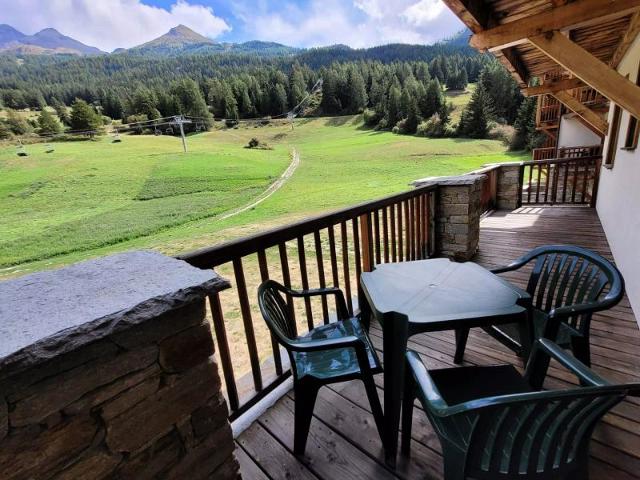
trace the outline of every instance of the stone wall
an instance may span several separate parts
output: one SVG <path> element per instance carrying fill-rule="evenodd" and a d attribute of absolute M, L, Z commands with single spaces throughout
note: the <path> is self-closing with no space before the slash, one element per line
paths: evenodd
<path fill-rule="evenodd" d="M 436 225 L 436 250 L 439 255 L 446 256 L 458 261 L 469 261 L 477 252 L 479 241 L 481 208 L 480 204 L 482 184 L 487 179 L 486 175 L 470 174 L 456 177 L 427 178 L 414 182 L 415 186 L 438 184 L 435 219 Z"/>
<path fill-rule="evenodd" d="M 89 322 L 73 326 L 0 356 L 0 470 L 2 479 L 159 478 L 176 479 L 239 478 L 238 465 L 233 453 L 234 446 L 225 400 L 220 391 L 220 378 L 213 358 L 214 346 L 205 313 L 205 295 L 227 284 L 210 272 L 202 272 L 208 277 L 198 277 L 200 271 L 178 261 L 157 255 L 140 252 L 146 255 L 141 273 L 153 265 L 160 278 L 152 288 L 139 283 L 134 295 L 118 295 L 117 307 L 130 302 L 129 306 Z M 47 272 L 0 284 L 0 294 L 19 302 L 33 284 L 49 285 L 53 282 L 74 277 L 88 283 L 117 281 L 123 275 L 108 275 L 111 264 L 102 259 L 87 268 L 78 268 L 68 276 Z M 60 304 L 50 303 L 52 322 L 70 322 L 78 312 L 66 310 L 63 299 Z M 65 285 L 75 299 L 81 316 L 93 316 L 91 304 L 86 307 L 84 293 L 76 290 L 72 281 Z M 88 288 L 92 296 L 109 294 L 108 287 Z M 184 270 L 178 282 L 168 269 L 177 267 Z M 11 339 L 18 347 L 25 339 Z M 141 302 L 149 289 L 152 296 Z M 86 272 L 101 272 L 101 278 Z M 127 257 L 129 263 L 140 259 Z"/>
<path fill-rule="evenodd" d="M 505 164 L 500 166 L 498 175 L 497 188 L 497 209 L 513 210 L 519 208 L 521 204 L 519 181 L 520 172 L 521 168 L 520 164 Z"/>

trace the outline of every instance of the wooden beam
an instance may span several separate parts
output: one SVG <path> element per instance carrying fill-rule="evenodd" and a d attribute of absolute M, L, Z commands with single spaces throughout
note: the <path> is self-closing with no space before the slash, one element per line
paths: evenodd
<path fill-rule="evenodd" d="M 524 43 L 528 37 L 539 35 L 546 32 L 557 30 L 572 29 L 621 17 L 634 13 L 640 9 L 640 0 L 576 0 L 576 1 L 538 14 L 525 17 L 519 20 L 503 24 L 487 30 L 475 33 L 470 40 L 470 45 L 479 50 L 499 50 Z"/>
<path fill-rule="evenodd" d="M 608 124 L 602 117 L 580 102 L 567 91 L 562 91 L 553 93 L 553 96 L 568 108 L 581 117 L 603 135 L 608 131 Z"/>
<path fill-rule="evenodd" d="M 478 33 L 490 28 L 497 26 L 499 23 L 494 14 L 490 6 L 485 3 L 484 0 L 442 0 L 474 33 Z M 528 71 L 517 52 L 513 49 L 504 49 L 503 51 L 495 52 L 497 58 L 511 73 L 522 88 L 526 87 L 529 79 L 529 75 Z"/>
<path fill-rule="evenodd" d="M 567 78 L 537 86 L 525 88 L 522 92 L 525 96 L 529 97 L 555 93 L 556 92 L 570 90 L 584 86 L 584 82 L 578 78 Z"/>
<path fill-rule="evenodd" d="M 609 63 L 609 65 L 616 70 L 620 62 L 625 55 L 637 36 L 640 32 L 640 13 L 636 12 L 632 17 L 628 28 L 620 42 Z"/>
<path fill-rule="evenodd" d="M 489 7 L 484 4 L 483 0 L 443 0 L 443 3 L 447 6 L 475 33 L 481 32 L 485 29 L 493 26 L 498 23 L 492 17 L 492 13 Z"/>
<path fill-rule="evenodd" d="M 532 37 L 528 40 L 557 63 L 592 87 L 613 102 L 619 105 L 637 118 L 640 118 L 640 87 L 627 79 L 592 55 L 587 51 L 558 32 L 553 32 L 543 35 Z"/>

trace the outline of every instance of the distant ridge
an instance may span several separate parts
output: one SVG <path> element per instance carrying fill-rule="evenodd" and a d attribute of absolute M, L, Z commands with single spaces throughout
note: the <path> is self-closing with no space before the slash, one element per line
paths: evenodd
<path fill-rule="evenodd" d="M 127 50 L 119 49 L 112 53 L 119 53 L 150 54 L 167 56 L 179 54 L 198 53 L 221 53 L 226 52 L 255 54 L 260 55 L 280 55 L 298 52 L 298 49 L 273 42 L 251 41 L 237 44 L 233 43 L 222 43 L 216 42 L 202 35 L 183 25 L 178 25 L 170 30 L 165 34 L 153 40 Z"/>
<path fill-rule="evenodd" d="M 52 28 L 47 28 L 40 31 L 33 35 L 27 35 L 8 25 L 2 24 L 0 27 L 0 52 L 20 54 L 62 54 L 93 55 L 105 53 L 98 48 L 86 45 L 70 37 L 64 35 Z"/>

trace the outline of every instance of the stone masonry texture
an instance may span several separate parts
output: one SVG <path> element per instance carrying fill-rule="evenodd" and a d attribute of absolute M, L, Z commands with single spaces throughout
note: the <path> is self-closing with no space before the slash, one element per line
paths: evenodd
<path fill-rule="evenodd" d="M 7 480 L 30 479 L 221 479 L 240 479 L 226 402 L 221 393 L 221 383 L 214 357 L 214 342 L 205 314 L 206 295 L 227 287 L 227 282 L 211 272 L 202 273 L 176 260 L 141 251 L 142 255 L 115 258 L 115 265 L 104 259 L 94 265 L 74 266 L 33 279 L 25 277 L 16 285 L 2 285 L 3 292 L 17 295 L 15 306 L 27 288 L 32 293 L 32 283 L 45 279 L 49 282 L 85 277 L 90 284 L 85 287 L 95 295 L 102 295 L 96 306 L 78 305 L 79 312 L 74 310 L 71 298 L 62 299 L 55 321 L 61 332 L 45 325 L 42 338 L 33 326 L 14 338 L 14 350 L 3 351 L 0 360 L 0 477 Z M 146 281 L 153 263 L 169 278 Z M 134 294 L 120 283 L 124 279 L 136 283 Z M 82 299 L 82 289 L 68 288 L 69 294 Z M 110 307 L 109 292 L 123 294 Z M 49 287 L 54 296 L 65 296 L 64 289 Z M 48 305 L 56 310 L 55 298 L 48 298 Z M 102 278 L 93 277 L 94 267 L 102 273 Z M 172 265 L 178 271 L 172 276 Z M 47 305 L 41 298 L 37 303 Z"/>

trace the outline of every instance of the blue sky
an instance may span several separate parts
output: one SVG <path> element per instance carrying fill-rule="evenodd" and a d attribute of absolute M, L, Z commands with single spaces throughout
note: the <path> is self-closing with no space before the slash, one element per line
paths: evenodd
<path fill-rule="evenodd" d="M 7 23 L 29 34 L 46 27 L 53 27 L 65 34 L 107 51 L 120 47 L 127 48 L 155 38 L 174 26 L 181 23 L 217 41 L 240 42 L 250 40 L 274 41 L 289 45 L 302 47 L 319 46 L 341 43 L 356 47 L 365 47 L 395 42 L 427 44 L 449 36 L 463 28 L 461 23 L 440 0 L 10 0 L 0 0 L 0 23 Z"/>

